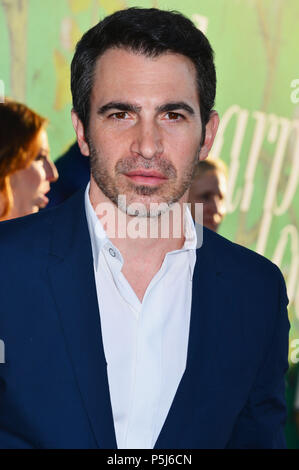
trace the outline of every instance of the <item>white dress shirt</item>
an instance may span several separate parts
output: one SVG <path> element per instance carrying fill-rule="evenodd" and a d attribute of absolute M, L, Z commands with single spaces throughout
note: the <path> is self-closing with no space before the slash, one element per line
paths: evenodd
<path fill-rule="evenodd" d="M 85 194 L 85 206 L 93 254 L 95 276 L 104 350 L 106 360 L 110 395 L 118 449 L 152 449 L 163 426 L 186 366 L 191 306 L 193 272 L 196 259 L 196 234 L 190 211 L 186 206 L 185 241 L 182 249 L 169 252 L 165 255 L 161 268 L 152 279 L 141 302 L 122 272 L 123 260 L 121 253 L 109 240 L 90 202 L 88 184 Z"/>

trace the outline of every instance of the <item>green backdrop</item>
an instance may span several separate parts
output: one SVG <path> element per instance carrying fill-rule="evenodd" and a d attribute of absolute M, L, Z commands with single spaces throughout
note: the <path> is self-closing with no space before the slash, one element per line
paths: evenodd
<path fill-rule="evenodd" d="M 298 24 L 299 10 L 298 0 L 173 0 L 166 1 L 88 0 L 0 0 L 0 54 L 1 60 L 0 77 L 5 87 L 5 94 L 25 102 L 50 119 L 49 134 L 52 156 L 54 160 L 66 150 L 75 138 L 70 119 L 71 99 L 69 88 L 69 67 L 76 42 L 82 33 L 104 16 L 118 9 L 130 6 L 157 7 L 165 9 L 177 9 L 192 19 L 207 35 L 215 51 L 218 80 L 216 107 L 221 117 L 221 125 L 213 149 L 213 154 L 222 158 L 230 167 L 228 204 L 229 212 L 221 228 L 221 233 L 228 238 L 256 250 L 277 263 L 285 275 L 290 300 L 291 340 L 299 339 L 299 193 L 298 186 L 299 164 L 299 70 L 298 54 L 299 32 Z M 297 362 L 296 343 L 290 342 L 290 360 Z"/>

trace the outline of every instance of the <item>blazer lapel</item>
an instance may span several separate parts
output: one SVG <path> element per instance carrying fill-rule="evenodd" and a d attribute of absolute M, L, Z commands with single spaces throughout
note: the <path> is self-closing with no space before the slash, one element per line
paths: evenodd
<path fill-rule="evenodd" d="M 206 241 L 197 252 L 197 258 L 194 271 L 192 289 L 192 300 L 187 361 L 186 368 L 163 427 L 157 440 L 154 449 L 173 448 L 198 448 L 204 440 L 204 426 L 194 422 L 195 413 L 210 388 L 217 383 L 213 381 L 217 376 L 217 350 L 216 346 L 221 328 L 222 314 L 221 303 L 226 296 L 221 281 L 221 274 L 218 268 L 217 263 L 212 251 L 206 247 L 210 244 Z"/>
<path fill-rule="evenodd" d="M 104 354 L 98 305 L 94 275 L 92 253 L 84 206 L 84 193 L 80 192 L 57 213 L 58 217 L 55 221 L 55 231 L 51 251 L 52 262 L 48 270 L 53 293 L 56 300 L 57 306 L 71 361 L 80 391 L 83 404 L 87 413 L 98 447 L 103 448 L 117 448 L 114 428 L 107 373 L 107 366 Z"/>

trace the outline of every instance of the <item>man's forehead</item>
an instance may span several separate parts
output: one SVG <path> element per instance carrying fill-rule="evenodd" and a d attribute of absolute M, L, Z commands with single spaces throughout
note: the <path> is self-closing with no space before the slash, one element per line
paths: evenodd
<path fill-rule="evenodd" d="M 161 53 L 157 52 L 147 52 L 140 50 L 135 50 L 129 47 L 121 46 L 118 47 L 114 46 L 107 49 L 97 58 L 96 63 L 97 65 L 104 60 L 109 56 L 113 56 L 113 60 L 114 62 L 123 58 L 126 60 L 129 56 L 144 59 L 153 62 L 151 63 L 157 62 L 164 58 L 171 57 L 175 58 L 179 61 L 185 62 L 189 63 L 190 68 L 190 72 L 195 68 L 193 63 L 191 59 L 183 54 L 169 50 L 163 51 Z"/>
<path fill-rule="evenodd" d="M 195 66 L 189 58 L 177 53 L 169 52 L 165 52 L 157 56 L 153 57 L 122 48 L 110 48 L 97 60 L 94 77 L 93 90 L 97 95 L 101 95 L 110 91 L 118 93 L 132 96 L 144 90 L 149 90 L 154 94 L 169 94 L 165 101 L 179 98 L 177 94 L 184 94 L 192 100 L 197 99 L 198 95 L 197 87 L 196 72 Z"/>

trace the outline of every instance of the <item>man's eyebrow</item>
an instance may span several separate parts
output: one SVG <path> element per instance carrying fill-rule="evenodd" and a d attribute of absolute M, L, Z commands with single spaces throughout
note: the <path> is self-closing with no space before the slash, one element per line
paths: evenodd
<path fill-rule="evenodd" d="M 156 111 L 160 113 L 161 112 L 171 112 L 177 110 L 184 110 L 190 114 L 190 115 L 194 115 L 195 113 L 194 109 L 191 106 L 184 102 L 169 102 L 171 103 L 167 103 L 156 108 Z"/>
<path fill-rule="evenodd" d="M 110 102 L 102 106 L 97 110 L 97 114 L 99 115 L 103 115 L 104 114 L 108 111 L 112 109 L 115 109 L 120 111 L 139 112 L 140 112 L 141 108 L 139 106 L 124 102 Z"/>
<path fill-rule="evenodd" d="M 123 102 L 110 102 L 98 108 L 97 114 L 102 115 L 111 109 L 115 109 L 120 111 L 124 111 L 133 112 L 137 113 L 141 111 L 141 106 L 138 106 L 131 103 Z M 194 109 L 191 106 L 184 102 L 178 101 L 180 102 L 172 102 L 166 103 L 160 106 L 156 107 L 156 112 L 160 113 L 163 112 L 169 112 L 177 110 L 184 110 L 190 114 L 190 115 L 194 115 L 195 113 Z"/>

